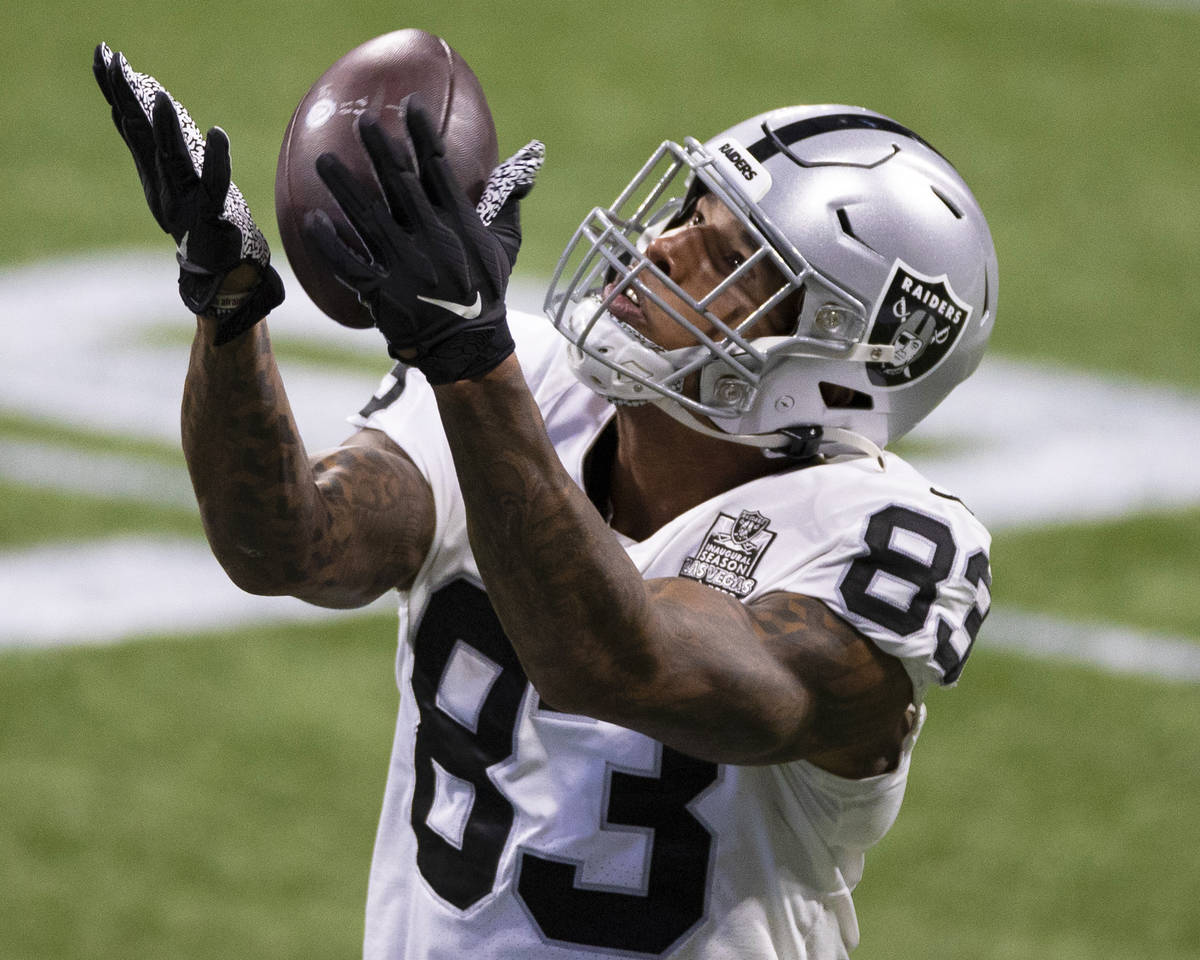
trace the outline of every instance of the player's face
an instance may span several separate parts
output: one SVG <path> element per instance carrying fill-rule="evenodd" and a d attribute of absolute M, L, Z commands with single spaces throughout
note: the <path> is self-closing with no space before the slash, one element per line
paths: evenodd
<path fill-rule="evenodd" d="M 646 257 L 695 300 L 703 298 L 752 255 L 756 247 L 736 216 L 710 193 L 700 198 L 686 222 L 660 234 L 645 250 Z M 619 295 L 608 309 L 666 350 L 696 345 L 694 336 L 648 298 L 635 292 Z M 780 287 L 784 279 L 770 263 L 763 261 L 713 301 L 708 308 L 729 326 L 735 328 Z M 753 337 L 788 332 L 795 324 L 795 299 L 790 297 L 747 332 Z M 667 289 L 654 276 L 646 274 L 643 283 L 707 334 L 713 334 L 712 325 Z"/>

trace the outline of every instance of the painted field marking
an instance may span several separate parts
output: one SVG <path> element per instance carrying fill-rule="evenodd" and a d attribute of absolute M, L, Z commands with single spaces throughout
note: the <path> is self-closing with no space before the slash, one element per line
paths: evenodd
<path fill-rule="evenodd" d="M 1057 524 L 1119 516 L 1135 511 L 1185 508 L 1200 503 L 1198 456 L 1181 438 L 1200 436 L 1200 395 L 989 356 L 976 374 L 914 434 L 948 451 L 911 458 L 932 480 L 962 496 L 993 529 Z M 165 322 L 189 326 L 175 292 L 175 265 L 170 257 L 133 252 L 83 257 L 0 270 L 0 317 L 23 328 L 0 356 L 0 410 L 36 419 L 179 446 L 179 399 L 188 352 L 179 346 L 156 345 L 144 335 Z M 305 620 L 340 615 L 286 598 L 251 598 L 229 583 L 204 544 L 166 538 L 137 537 L 0 552 L 0 646 L 109 642 L 136 635 L 174 633 L 280 620 Z M 90 452 L 52 442 L 0 440 L 0 476 L 17 482 L 173 505 L 192 504 L 186 471 L 126 455 Z M 1029 616 L 998 608 L 985 627 L 984 642 L 1093 662 L 1194 679 L 1200 676 L 1200 646 L 1126 630 Z M 284 378 L 310 451 L 338 443 L 350 431 L 343 417 L 360 406 L 376 385 L 376 378 L 283 361 Z M 291 297 L 271 320 L 276 343 L 310 342 L 363 353 L 365 369 L 389 365 L 374 331 L 346 331 L 319 314 L 284 269 Z M 516 280 L 510 298 L 516 308 L 537 313 L 542 285 Z"/>
<path fill-rule="evenodd" d="M 120 537 L 74 544 L 47 544 L 0 554 L 0 649 L 106 645 L 148 636 L 175 635 L 250 627 L 267 623 L 309 623 L 395 610 L 396 599 L 389 593 L 360 611 L 326 610 L 289 597 L 257 597 L 242 592 L 230 582 L 203 543 L 172 537 Z M 990 614 L 980 635 L 980 649 L 998 649 L 1099 667 L 1112 672 L 1136 674 L 1174 682 L 1200 683 L 1200 646 L 1184 638 L 1167 637 L 1109 624 L 1082 624 L 998 606 Z"/>

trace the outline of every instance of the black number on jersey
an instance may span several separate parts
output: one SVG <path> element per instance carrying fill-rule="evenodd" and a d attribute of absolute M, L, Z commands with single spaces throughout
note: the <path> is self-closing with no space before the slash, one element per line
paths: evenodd
<path fill-rule="evenodd" d="M 359 416 L 367 418 L 377 411 L 387 408 L 399 398 L 404 391 L 408 367 L 401 363 L 397 363 L 390 372 L 391 384 L 386 389 L 382 388 L 368 402 L 359 412 Z"/>
<path fill-rule="evenodd" d="M 420 714 L 414 752 L 415 776 L 411 821 L 418 843 L 417 863 L 422 875 L 442 898 L 464 910 L 492 892 L 500 857 L 513 821 L 513 809 L 486 773 L 488 768 L 509 758 L 513 751 L 512 735 L 527 681 L 484 592 L 461 579 L 441 589 L 431 599 L 418 631 L 414 654 L 412 685 Z M 500 669 L 478 712 L 474 732 L 437 705 L 439 683 L 462 637 L 476 651 Z M 458 846 L 427 825 L 435 796 L 438 768 L 473 787 L 473 800 Z"/>
<path fill-rule="evenodd" d="M 853 561 L 838 587 L 848 611 L 902 636 L 911 635 L 924 627 L 940 585 L 950 577 L 955 564 L 957 549 L 950 526 L 937 519 L 898 505 L 892 505 L 870 516 L 864 538 L 868 552 Z M 963 625 L 970 639 L 961 655 L 952 644 L 953 626 L 942 617 L 938 618 L 935 660 L 943 670 L 942 684 L 950 684 L 958 679 L 987 611 L 981 610 L 977 601 L 968 613 Z M 984 551 L 978 550 L 968 558 L 964 577 L 978 592 L 981 582 L 990 587 L 989 561 Z M 870 590 L 873 586 L 881 593 L 881 577 L 894 583 L 891 592 L 897 597 L 908 593 L 905 605 L 890 602 Z M 907 533 L 918 538 L 905 546 L 902 535 Z"/>
<path fill-rule="evenodd" d="M 953 629 L 943 618 L 939 618 L 935 659 L 943 671 L 942 685 L 947 685 L 956 682 L 974 645 L 979 630 L 988 611 L 980 609 L 978 599 L 970 610 L 964 622 L 964 627 L 969 637 L 968 645 L 960 655 L 951 642 Z M 991 581 L 989 560 L 984 551 L 979 550 L 969 557 L 965 573 L 966 580 L 979 591 L 981 581 L 990 589 Z"/>
<path fill-rule="evenodd" d="M 418 844 L 417 865 L 426 882 L 446 901 L 465 911 L 493 891 L 500 859 L 513 824 L 514 810 L 488 776 L 488 769 L 512 757 L 514 730 L 528 682 L 484 591 L 460 579 L 434 593 L 416 634 L 412 685 L 420 715 L 415 748 L 415 781 L 411 820 Z M 719 767 L 662 746 L 657 775 L 611 771 L 605 825 L 648 829 L 651 843 L 644 894 L 580 888 L 576 884 L 576 865 L 542 858 L 526 851 L 519 858 L 517 892 L 544 937 L 567 943 L 650 954 L 659 954 L 704 918 L 713 836 L 686 807 L 718 779 Z M 438 705 L 439 685 L 454 655 L 468 648 L 493 674 L 471 728 Z M 470 785 L 474 794 L 457 844 L 428 824 L 440 771 Z"/>
<path fill-rule="evenodd" d="M 577 944 L 659 955 L 703 919 L 712 839 L 708 829 L 687 810 L 687 805 L 717 780 L 718 767 L 662 746 L 658 776 L 612 772 L 606 824 L 649 828 L 653 830 L 645 894 L 581 888 L 576 883 L 579 866 L 526 853 L 522 855 L 517 891 L 547 938 Z"/>

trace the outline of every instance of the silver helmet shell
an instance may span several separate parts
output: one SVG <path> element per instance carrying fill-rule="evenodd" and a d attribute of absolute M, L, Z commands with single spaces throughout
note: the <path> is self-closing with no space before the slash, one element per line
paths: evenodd
<path fill-rule="evenodd" d="M 567 354 L 579 379 L 612 401 L 672 403 L 742 439 L 813 426 L 851 431 L 882 447 L 908 432 L 977 367 L 993 329 L 998 289 L 997 261 L 988 225 L 973 195 L 952 165 L 916 134 L 881 114 L 851 105 L 792 106 L 752 117 L 706 142 L 663 143 L 613 205 L 591 211 L 562 256 L 545 303 L 553 324 L 572 342 Z M 734 283 L 757 263 L 772 263 L 782 279 L 778 291 L 734 327 L 706 308 L 722 288 L 697 296 L 682 290 L 646 256 L 646 248 L 697 191 L 712 193 L 734 212 L 757 251 L 721 283 Z M 692 333 L 696 346 L 665 352 L 606 309 L 623 290 L 654 303 Z M 784 335 L 765 335 L 760 319 L 800 290 L 794 328 Z M 684 311 L 656 294 L 665 288 Z"/>

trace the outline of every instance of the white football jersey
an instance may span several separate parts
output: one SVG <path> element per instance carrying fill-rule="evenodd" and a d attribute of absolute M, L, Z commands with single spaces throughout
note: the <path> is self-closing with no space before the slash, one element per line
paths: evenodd
<path fill-rule="evenodd" d="M 390 378 L 354 423 L 384 431 L 409 453 L 431 484 L 438 514 L 434 545 L 411 591 L 401 596 L 397 678 L 402 700 L 369 887 L 365 939 L 367 960 L 458 960 L 668 957 L 672 960 L 844 958 L 859 940 L 851 893 L 861 876 L 864 852 L 883 837 L 898 813 L 924 705 L 895 772 L 860 780 L 843 779 L 804 761 L 759 767 L 717 764 L 692 758 L 621 726 L 556 711 L 533 691 L 492 610 L 468 544 L 465 510 L 432 394 L 419 372 Z M 988 534 L 959 500 L 937 490 L 903 461 L 888 453 L 885 470 L 869 457 L 852 458 L 760 478 L 696 506 L 639 543 L 620 539 L 645 577 L 685 576 L 749 601 L 772 591 L 788 591 L 819 598 L 908 668 L 919 704 L 930 685 L 954 683 L 989 604 Z M 560 355 L 566 344 L 543 319 L 511 315 L 518 355 L 563 464 L 581 486 L 583 459 L 612 415 L 612 407 L 577 382 Z"/>

